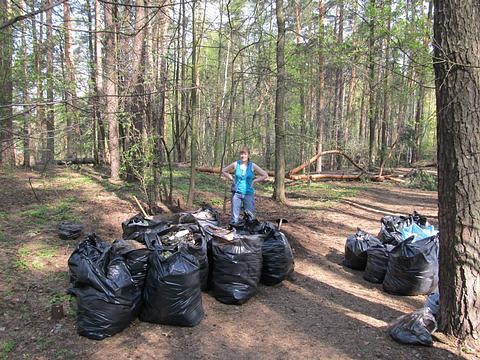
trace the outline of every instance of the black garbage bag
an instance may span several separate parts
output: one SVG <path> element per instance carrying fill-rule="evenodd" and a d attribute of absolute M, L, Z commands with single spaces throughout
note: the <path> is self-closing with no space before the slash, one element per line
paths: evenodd
<path fill-rule="evenodd" d="M 395 247 L 390 253 L 388 266 L 383 285 L 384 290 L 390 293 L 400 295 L 412 295 L 429 294 L 437 288 L 438 284 L 438 256 L 439 246 L 438 235 L 425 239 L 414 241 L 413 237 L 404 241 Z"/>
<path fill-rule="evenodd" d="M 435 317 L 437 320 L 440 309 L 440 295 L 438 290 L 437 290 L 429 295 L 425 304 L 425 307 L 430 309 L 432 313 Z"/>
<path fill-rule="evenodd" d="M 230 227 L 236 230 L 237 234 L 249 235 L 258 234 L 266 234 L 276 228 L 272 223 L 268 222 L 263 222 L 259 221 L 251 211 L 246 210 L 241 218 L 238 222 L 234 224 L 230 224 Z"/>
<path fill-rule="evenodd" d="M 207 253 L 207 241 L 205 236 L 197 233 L 193 235 L 194 237 L 194 242 L 183 242 L 178 245 L 184 248 L 186 252 L 194 256 L 197 260 L 199 264 L 199 275 L 201 286 L 201 290 L 204 291 L 208 288 L 208 283 L 209 263 Z"/>
<path fill-rule="evenodd" d="M 150 258 L 150 266 L 145 284 L 143 295 L 143 306 L 139 317 L 141 321 L 170 325 L 185 326 L 195 326 L 204 318 L 204 312 L 202 302 L 201 287 L 199 275 L 199 265 L 197 259 L 190 254 L 186 253 L 182 246 L 176 249 L 164 250 L 155 249 Z"/>
<path fill-rule="evenodd" d="M 197 223 L 202 227 L 210 225 L 217 226 L 219 225 L 219 221 L 220 217 L 219 212 L 209 205 L 205 204 L 198 210 L 193 212 L 189 212 L 181 213 L 178 222 L 181 223 Z"/>
<path fill-rule="evenodd" d="M 199 263 L 200 280 L 202 286 L 202 290 L 206 290 L 208 283 L 208 268 L 207 245 L 206 237 L 202 227 L 198 223 L 185 223 L 173 225 L 157 234 L 158 236 L 156 246 L 160 248 L 166 248 L 178 246 L 182 246 L 186 251 L 196 257 Z"/>
<path fill-rule="evenodd" d="M 147 232 L 158 233 L 167 228 L 171 225 L 171 222 L 166 220 L 164 221 L 159 221 L 146 219 L 141 215 L 137 215 L 127 220 L 122 223 L 123 237 L 124 239 L 129 238 L 129 236 L 136 232 L 141 233 Z"/>
<path fill-rule="evenodd" d="M 242 235 L 231 232 L 229 236 L 225 235 L 221 235 L 217 232 L 212 232 L 212 256 L 213 260 L 212 281 L 213 296 L 222 303 L 231 304 L 242 304 L 256 294 L 262 268 L 262 247 L 265 235 Z M 207 227 L 208 231 L 211 231 L 211 227 Z"/>
<path fill-rule="evenodd" d="M 147 273 L 148 265 L 148 261 L 151 251 L 145 245 L 133 240 L 126 240 L 123 239 L 117 240 L 112 244 L 112 251 L 115 255 L 119 255 L 123 257 L 131 274 L 133 282 L 141 289 L 143 288 Z"/>
<path fill-rule="evenodd" d="M 279 283 L 286 279 L 294 270 L 294 262 L 292 250 L 285 234 L 278 230 L 273 229 L 264 240 L 262 248 L 262 269 L 260 281 L 266 285 L 274 285 Z"/>
<path fill-rule="evenodd" d="M 70 282 L 72 286 L 90 285 L 95 284 L 102 275 L 101 274 L 106 272 L 106 267 L 110 258 L 110 249 L 111 245 L 105 242 L 94 233 L 93 233 L 86 236 L 86 237 L 77 247 L 70 256 L 68 262 L 70 273 Z M 96 284 L 97 288 L 102 288 L 102 284 Z"/>
<path fill-rule="evenodd" d="M 127 236 L 124 237 L 124 240 L 133 240 L 138 242 L 146 246 L 149 250 L 153 250 L 157 248 L 157 247 L 161 248 L 162 247 L 161 242 L 160 242 L 158 233 L 149 229 L 145 230 L 147 231 L 137 231 L 132 233 Z"/>
<path fill-rule="evenodd" d="M 88 252 L 82 251 L 89 247 L 81 243 L 69 260 L 69 266 L 77 271 L 73 287 L 66 291 L 77 297 L 77 332 L 81 335 L 96 340 L 100 340 L 113 335 L 125 329 L 138 315 L 141 305 L 141 288 L 135 284 L 131 273 L 123 256 L 113 254 L 111 247 L 105 248 L 104 253 L 100 256 L 93 251 L 95 258 L 88 258 Z M 89 242 L 88 238 L 84 243 Z"/>
<path fill-rule="evenodd" d="M 84 227 L 82 224 L 78 224 L 66 221 L 63 221 L 59 223 L 58 228 L 58 233 L 60 238 L 64 240 L 76 239 L 76 238 L 80 237 L 81 234 Z"/>
<path fill-rule="evenodd" d="M 391 324 L 389 328 L 389 335 L 396 341 L 405 344 L 412 344 L 430 346 L 434 343 L 433 342 L 431 334 L 437 329 L 437 323 L 430 309 L 426 308 L 422 308 L 411 313 L 400 317 Z"/>
<path fill-rule="evenodd" d="M 368 281 L 374 283 L 382 283 L 384 280 L 388 265 L 390 251 L 395 247 L 391 245 L 378 244 L 373 246 L 367 250 L 367 263 L 365 268 L 365 272 L 363 278 Z"/>
<path fill-rule="evenodd" d="M 345 248 L 345 256 L 343 264 L 348 267 L 353 269 L 360 270 L 364 270 L 366 266 L 367 262 L 367 250 L 372 247 L 381 244 L 380 240 L 373 236 L 359 229 L 355 234 L 348 236 L 346 241 Z"/>
<path fill-rule="evenodd" d="M 414 221 L 418 226 L 424 227 L 428 225 L 428 222 L 426 217 L 414 211 L 413 213 L 405 216 L 384 216 L 381 220 L 381 229 L 377 237 L 384 243 L 387 244 L 397 245 L 403 241 L 401 233 L 402 228 L 411 225 Z"/>

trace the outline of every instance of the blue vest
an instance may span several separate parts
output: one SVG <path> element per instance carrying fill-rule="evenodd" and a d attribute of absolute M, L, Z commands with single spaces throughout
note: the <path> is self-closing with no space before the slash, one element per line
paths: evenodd
<path fill-rule="evenodd" d="M 252 167 L 252 162 L 250 161 L 248 162 L 246 171 L 244 172 L 241 168 L 241 160 L 238 160 L 235 168 L 234 177 L 236 192 L 242 194 L 253 194 L 254 190 L 252 186 L 252 182 L 254 178 L 254 173 Z"/>

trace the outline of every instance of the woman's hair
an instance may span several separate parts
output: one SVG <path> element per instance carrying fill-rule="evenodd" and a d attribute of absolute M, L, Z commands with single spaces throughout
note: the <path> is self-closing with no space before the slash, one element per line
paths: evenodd
<path fill-rule="evenodd" d="M 251 161 L 250 158 L 250 151 L 248 147 L 247 146 L 243 146 L 240 150 L 240 154 L 242 153 L 246 153 L 248 156 L 248 160 L 246 161 L 250 162 Z"/>
<path fill-rule="evenodd" d="M 248 153 L 246 154 L 250 155 L 250 151 L 248 147 L 247 146 L 243 146 L 240 150 L 240 153 Z"/>

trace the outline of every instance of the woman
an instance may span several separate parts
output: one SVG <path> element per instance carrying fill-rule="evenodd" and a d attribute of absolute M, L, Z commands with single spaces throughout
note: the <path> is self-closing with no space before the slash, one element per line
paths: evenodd
<path fill-rule="evenodd" d="M 222 169 L 222 175 L 228 179 L 233 181 L 232 186 L 231 213 L 231 224 L 234 225 L 238 223 L 242 204 L 245 211 L 249 211 L 254 213 L 254 190 L 253 185 L 256 183 L 262 182 L 267 179 L 268 175 L 266 172 L 254 163 L 250 161 L 249 157 L 250 153 L 248 147 L 243 147 L 240 151 L 240 160 L 234 162 Z M 228 172 L 234 170 L 233 176 Z M 255 174 L 260 175 L 256 178 Z"/>

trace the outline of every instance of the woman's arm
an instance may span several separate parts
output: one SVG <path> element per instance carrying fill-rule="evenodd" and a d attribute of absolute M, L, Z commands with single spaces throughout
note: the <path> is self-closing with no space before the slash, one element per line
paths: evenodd
<path fill-rule="evenodd" d="M 265 181 L 268 177 L 268 173 L 264 170 L 254 163 L 252 165 L 254 171 L 260 175 L 252 181 L 252 184 L 261 182 Z"/>
<path fill-rule="evenodd" d="M 229 165 L 223 168 L 222 171 L 222 176 L 223 176 L 230 180 L 233 180 L 233 176 L 228 172 L 232 171 L 235 168 L 236 164 L 236 162 L 234 162 Z"/>

